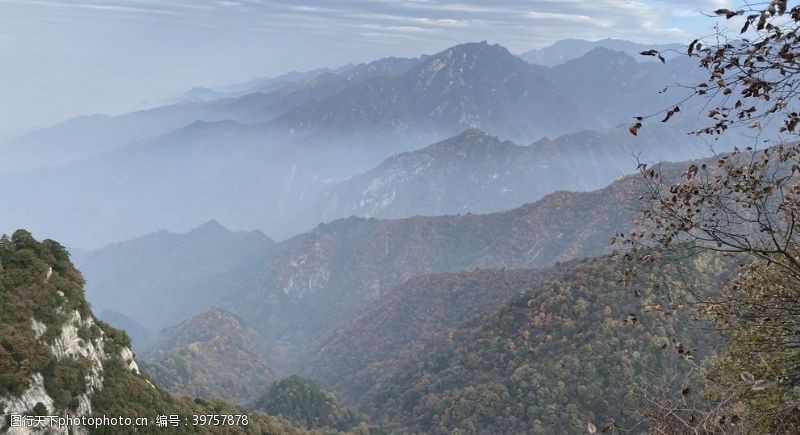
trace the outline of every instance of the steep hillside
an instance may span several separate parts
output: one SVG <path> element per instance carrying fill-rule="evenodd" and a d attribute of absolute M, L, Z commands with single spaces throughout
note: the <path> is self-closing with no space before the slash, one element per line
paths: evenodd
<path fill-rule="evenodd" d="M 468 321 L 489 314 L 511 299 L 533 289 L 543 281 L 544 272 L 530 270 L 478 269 L 472 271 L 426 276 L 410 279 L 352 321 L 314 340 L 297 358 L 297 363 L 309 376 L 324 380 L 351 398 L 359 397 L 381 381 L 384 366 L 403 352 L 436 338 L 447 337 L 451 330 Z"/>
<path fill-rule="evenodd" d="M 139 249 L 143 242 L 130 242 L 96 252 L 83 261 L 92 287 L 97 289 L 98 302 L 107 300 L 106 308 L 126 315 L 141 325 L 166 325 L 192 316 L 211 306 L 222 307 L 242 318 L 271 341 L 300 342 L 328 328 L 337 326 L 408 279 L 425 274 L 460 271 L 475 267 L 545 267 L 561 261 L 607 253 L 609 236 L 626 231 L 638 210 L 636 195 L 637 176 L 620 180 L 604 190 L 584 193 L 557 193 L 510 211 L 482 215 L 471 214 L 386 220 L 350 218 L 319 226 L 309 233 L 290 239 L 263 253 L 251 251 L 249 256 L 233 250 L 222 256 L 219 248 L 202 250 L 201 244 L 185 251 L 177 241 L 195 238 L 192 234 L 167 238 L 174 241 L 154 249 Z M 181 258 L 190 253 L 203 261 L 175 263 L 170 257 Z M 126 291 L 110 290 L 107 296 L 98 293 L 112 285 L 94 286 L 101 282 L 115 284 Z M 142 285 L 142 276 L 153 276 L 157 280 L 148 285 Z M 227 263 L 234 254 L 242 263 Z M 164 234 L 143 239 L 164 238 Z"/>
<path fill-rule="evenodd" d="M 509 211 L 484 215 L 460 215 L 389 220 L 350 218 L 323 225 L 308 233 L 279 244 L 280 253 L 266 262 L 255 281 L 244 285 L 236 297 L 227 298 L 222 305 L 243 317 L 270 337 L 291 341 L 300 340 L 346 320 L 363 307 L 379 299 L 409 278 L 426 274 L 464 270 L 473 267 L 545 267 L 557 262 L 603 254 L 607 251 L 609 236 L 627 230 L 638 210 L 635 193 L 637 177 L 629 177 L 599 191 L 584 193 L 555 193 L 538 202 Z"/>
<path fill-rule="evenodd" d="M 688 319 L 673 317 L 670 312 L 670 302 L 662 297 L 668 288 L 674 298 L 686 290 L 714 284 L 729 268 L 729 264 L 708 256 L 658 267 L 644 266 L 630 283 L 623 284 L 624 267 L 615 259 L 603 258 L 565 263 L 546 271 L 508 270 L 478 271 L 411 280 L 390 297 L 320 343 L 309 372 L 341 390 L 347 398 L 376 421 L 398 432 L 446 434 L 461 430 L 470 433 L 583 433 L 589 421 L 601 428 L 611 421 L 628 430 L 637 421 L 631 389 L 659 379 L 668 380 L 679 369 L 672 345 L 696 354 L 693 346 L 708 349 L 713 337 L 694 329 Z"/>
<path fill-rule="evenodd" d="M 244 319 L 270 343 L 270 351 L 283 354 L 282 344 L 297 345 L 322 332 L 347 322 L 362 309 L 379 300 L 410 278 L 429 274 L 462 271 L 475 267 L 539 268 L 574 259 L 601 255 L 608 252 L 610 236 L 629 230 L 639 210 L 639 176 L 621 178 L 606 188 L 590 192 L 558 192 L 533 203 L 505 212 L 408 218 L 392 220 L 348 218 L 321 225 L 310 232 L 285 241 L 265 253 L 238 257 L 247 260 L 233 268 L 216 268 L 212 259 L 207 265 L 192 263 L 159 286 L 147 287 L 138 284 L 140 278 L 124 274 L 128 269 L 150 274 L 149 269 L 161 270 L 162 257 L 174 249 L 149 250 L 143 262 L 120 261 L 100 268 L 87 262 L 88 277 L 93 283 L 92 270 L 106 270 L 106 280 L 119 283 L 119 287 L 135 289 L 132 293 L 120 295 L 117 303 L 110 299 L 108 309 L 124 314 L 137 323 L 165 325 L 193 316 L 211 306 L 221 307 Z M 191 277 L 200 270 L 202 279 L 198 284 L 184 284 L 185 272 Z M 119 258 L 135 258 L 124 253 L 138 244 L 119 244 Z M 676 164 L 669 167 L 680 173 L 687 164 Z M 210 250 L 204 258 L 215 258 L 217 250 Z M 279 373 L 286 367 L 272 366 Z M 169 310 L 162 305 L 169 300 Z M 94 258 L 104 258 L 99 252 Z"/>
<path fill-rule="evenodd" d="M 145 356 L 147 363 L 144 368 L 161 386 L 175 393 L 209 399 L 220 398 L 243 405 L 252 403 L 276 378 L 267 364 L 271 357 L 257 334 L 233 315 L 222 310 L 211 309 L 162 332 L 152 347 L 147 349 Z"/>
<path fill-rule="evenodd" d="M 314 381 L 296 376 L 291 376 L 272 385 L 254 404 L 254 408 L 262 410 L 272 415 L 283 417 L 301 427 L 340 431 L 348 431 L 362 423 L 360 417 L 341 403 L 336 395 Z"/>
<path fill-rule="evenodd" d="M 125 333 L 112 328 L 95 318 L 84 298 L 82 277 L 69 261 L 69 254 L 61 245 L 51 240 L 37 242 L 27 231 L 19 230 L 10 237 L 0 236 L 0 343 L 0 413 L 6 417 L 0 420 L 0 431 L 13 423 L 12 415 L 51 415 L 75 417 L 100 417 L 147 418 L 147 425 L 128 430 L 154 431 L 157 415 L 178 415 L 184 420 L 200 414 L 243 414 L 242 410 L 220 402 L 208 402 L 174 397 L 156 386 L 140 373 Z M 254 412 L 247 420 L 249 424 L 215 428 L 179 423 L 179 427 L 164 427 L 163 433 L 304 433 L 282 420 Z M 117 433 L 121 428 L 106 426 L 94 427 L 72 426 L 72 433 Z M 51 420 L 47 419 L 41 429 L 11 428 L 13 433 L 44 433 Z M 62 433 L 66 427 L 54 431 Z"/>
<path fill-rule="evenodd" d="M 148 332 L 152 338 L 161 329 L 175 324 L 210 307 L 238 281 L 243 279 L 275 249 L 275 243 L 259 232 L 232 232 L 213 221 L 184 234 L 161 232 L 138 239 L 113 245 L 76 258 L 76 262 L 88 279 L 87 294 L 94 307 L 101 313 L 105 310 L 115 311 L 129 317 Z"/>

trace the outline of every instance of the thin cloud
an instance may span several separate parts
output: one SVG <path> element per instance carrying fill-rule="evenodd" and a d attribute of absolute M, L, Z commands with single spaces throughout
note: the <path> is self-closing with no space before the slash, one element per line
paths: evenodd
<path fill-rule="evenodd" d="M 690 41 L 694 36 L 707 34 L 716 22 L 699 14 L 730 5 L 726 0 L 0 0 L 0 58 L 8 59 L 4 82 L 0 82 L 0 97 L 16 109 L 0 118 L 0 130 L 46 124 L 84 113 L 120 113 L 128 110 L 144 98 L 156 100 L 194 86 L 230 83 L 292 71 L 367 61 L 386 56 L 414 57 L 435 52 L 463 42 L 486 40 L 504 45 L 514 52 L 522 52 L 568 38 L 599 39 L 611 37 L 645 43 Z M 50 96 L 59 97 L 55 105 Z"/>
<path fill-rule="evenodd" d="M 607 36 L 652 41 L 665 37 L 688 36 L 687 29 L 679 29 L 668 18 L 691 16 L 693 8 L 702 9 L 726 6 L 730 1 L 724 0 L 675 1 L 653 0 L 499 0 L 489 2 L 482 0 L 203 0 L 199 1 L 161 0 L 67 1 L 61 0 L 0 0 L 0 2 L 41 8 L 45 7 L 102 13 L 180 16 L 215 27 L 223 22 L 235 32 L 238 27 L 269 26 L 269 23 L 260 25 L 254 20 L 281 19 L 282 23 L 274 23 L 275 27 L 290 27 L 293 21 L 306 22 L 309 16 L 315 17 L 319 25 L 334 29 L 359 29 L 365 25 L 383 27 L 436 29 L 454 41 L 468 36 L 470 28 L 488 32 L 483 39 L 504 40 L 503 29 L 531 27 L 526 33 L 533 39 L 541 39 L 536 33 L 539 26 L 552 28 L 551 22 L 559 22 L 560 31 L 550 34 L 549 42 L 566 37 L 584 37 Z M 488 23 L 498 27 L 493 30 L 481 25 Z M 519 39 L 519 34 L 509 35 L 508 39 Z"/>
<path fill-rule="evenodd" d="M 176 12 L 164 9 L 155 8 L 141 7 L 134 5 L 112 4 L 74 2 L 47 1 L 43 0 L 0 0 L 0 3 L 25 5 L 29 6 L 67 8 L 82 9 L 96 11 L 121 12 L 134 13 L 173 15 L 177 15 Z"/>

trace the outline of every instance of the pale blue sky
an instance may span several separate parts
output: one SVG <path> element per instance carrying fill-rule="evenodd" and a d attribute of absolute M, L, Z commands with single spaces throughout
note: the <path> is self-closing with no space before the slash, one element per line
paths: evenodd
<path fill-rule="evenodd" d="M 96 113 L 120 113 L 163 99 L 192 87 L 219 85 L 287 72 L 370 60 L 386 56 L 415 56 L 432 53 L 458 43 L 485 40 L 503 45 L 518 53 L 570 37 L 592 39 L 615 37 L 647 43 L 686 42 L 695 34 L 708 32 L 713 22 L 698 13 L 729 5 L 726 0 L 289 0 L 0 0 L 0 125 L 0 132 L 50 124 L 76 115 Z"/>

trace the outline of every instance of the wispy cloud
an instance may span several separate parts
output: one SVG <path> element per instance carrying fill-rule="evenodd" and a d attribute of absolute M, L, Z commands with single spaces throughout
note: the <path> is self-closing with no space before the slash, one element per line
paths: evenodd
<path fill-rule="evenodd" d="M 155 98 L 197 85 L 227 83 L 294 70 L 337 65 L 392 55 L 409 56 L 431 53 L 461 42 L 487 40 L 501 44 L 518 53 L 566 38 L 600 39 L 610 37 L 644 42 L 687 41 L 695 35 L 706 34 L 714 22 L 697 13 L 730 6 L 732 0 L 0 0 L 0 58 L 4 59 L 4 80 L 0 82 L 0 98 L 15 109 L 0 115 L 0 129 L 40 124 L 80 113 L 122 111 L 145 98 Z"/>
<path fill-rule="evenodd" d="M 137 2 L 116 3 L 116 2 L 101 2 L 93 3 L 76 1 L 78 2 L 37 0 L 0 0 L 0 3 L 24 5 L 30 7 L 43 7 L 79 9 L 93 11 L 122 12 L 137 14 L 150 14 L 177 15 L 177 13 L 168 9 L 142 6 L 136 4 Z"/>
<path fill-rule="evenodd" d="M 503 29 L 515 28 L 515 33 L 507 39 L 518 40 L 523 36 L 517 33 L 529 26 L 524 33 L 534 41 L 552 40 L 568 37 L 597 38 L 607 36 L 646 40 L 656 40 L 666 37 L 687 36 L 690 30 L 674 24 L 674 17 L 686 18 L 697 15 L 697 11 L 727 6 L 731 1 L 724 0 L 494 0 L 490 2 L 485 0 L 195 0 L 92 0 L 0 0 L 0 4 L 15 4 L 33 8 L 66 8 L 76 12 L 110 13 L 152 16 L 162 15 L 189 18 L 195 21 L 227 23 L 234 32 L 238 25 L 282 28 L 293 21 L 306 22 L 311 15 L 319 25 L 342 31 L 363 29 L 366 25 L 373 27 L 377 37 L 384 31 L 388 34 L 410 30 L 425 32 L 435 29 L 439 31 L 435 38 L 448 38 L 452 40 L 475 39 L 469 37 L 470 33 L 484 34 L 483 39 L 504 40 Z M 559 29 L 545 36 L 537 33 L 542 27 Z M 267 21 L 276 19 L 284 20 L 278 23 Z"/>

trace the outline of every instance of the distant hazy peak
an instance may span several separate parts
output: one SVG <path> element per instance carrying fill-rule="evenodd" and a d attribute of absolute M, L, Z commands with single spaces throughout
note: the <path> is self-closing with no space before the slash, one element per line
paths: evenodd
<path fill-rule="evenodd" d="M 401 74 L 420 61 L 420 58 L 411 58 L 388 57 L 365 63 L 356 65 L 351 69 L 344 72 L 347 77 L 355 75 L 367 73 L 393 75 Z"/>
<path fill-rule="evenodd" d="M 467 52 L 474 51 L 497 52 L 512 54 L 507 49 L 499 44 L 489 44 L 486 40 L 479 42 L 469 42 L 456 45 L 442 51 L 440 54 L 451 52 Z"/>
<path fill-rule="evenodd" d="M 209 233 L 213 232 L 224 233 L 230 233 L 231 231 L 216 220 L 211 220 L 191 230 L 190 233 Z"/>
<path fill-rule="evenodd" d="M 504 47 L 498 44 L 493 44 L 483 41 L 460 44 L 449 48 L 430 56 L 426 56 L 421 63 L 429 65 L 434 64 L 439 64 L 443 59 L 455 63 L 468 63 L 484 59 L 496 59 L 514 63 L 520 60 Z"/>
<path fill-rule="evenodd" d="M 604 60 L 606 61 L 610 59 L 618 61 L 623 61 L 635 63 L 637 59 L 623 51 L 605 47 L 603 46 L 598 46 L 591 49 L 590 51 L 576 59 L 571 60 L 567 62 L 577 62 L 583 60 Z"/>
<path fill-rule="evenodd" d="M 456 136 L 436 143 L 415 152 L 405 153 L 406 155 L 421 154 L 440 154 L 450 152 L 465 152 L 482 151 L 499 150 L 500 148 L 519 147 L 510 141 L 502 141 L 495 136 L 490 135 L 477 128 L 470 128 Z"/>
<path fill-rule="evenodd" d="M 185 321 L 180 325 L 200 325 L 207 324 L 207 322 L 214 322 L 218 324 L 225 323 L 232 325 L 240 326 L 244 323 L 235 315 L 226 310 L 217 307 L 213 307 Z"/>
<path fill-rule="evenodd" d="M 653 60 L 642 56 L 637 56 L 638 52 L 649 49 L 655 49 L 665 52 L 682 46 L 676 43 L 660 44 L 641 44 L 624 40 L 606 38 L 596 41 L 591 41 L 579 39 L 567 39 L 558 41 L 549 46 L 531 50 L 521 54 L 520 57 L 526 61 L 535 64 L 550 67 L 559 65 L 582 56 L 599 47 L 615 51 L 619 51 L 633 57 L 635 61 L 642 62 Z"/>
<path fill-rule="evenodd" d="M 211 308 L 177 325 L 164 330 L 149 351 L 152 363 L 146 368 L 155 379 L 176 393 L 194 395 L 207 398 L 221 397 L 240 403 L 250 403 L 276 379 L 267 363 L 268 354 L 258 334 L 236 316 L 220 308 Z"/>
<path fill-rule="evenodd" d="M 231 328 L 237 330 L 246 329 L 246 324 L 240 318 L 230 312 L 221 308 L 213 307 L 193 317 L 182 322 L 174 327 L 169 328 L 164 332 L 173 331 L 181 331 L 185 332 L 194 331 L 205 329 L 219 330 Z"/>

